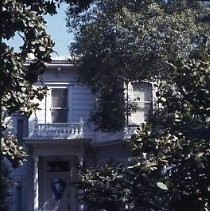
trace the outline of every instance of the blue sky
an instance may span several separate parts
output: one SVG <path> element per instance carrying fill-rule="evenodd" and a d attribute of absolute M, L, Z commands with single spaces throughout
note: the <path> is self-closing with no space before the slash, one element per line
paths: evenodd
<path fill-rule="evenodd" d="M 59 9 L 57 14 L 53 16 L 47 16 L 47 30 L 48 34 L 50 34 L 55 43 L 55 45 L 54 49 L 58 54 L 60 56 L 65 56 L 69 54 L 68 48 L 69 44 L 73 41 L 73 35 L 68 33 L 67 32 L 65 16 L 65 11 L 67 7 L 67 5 L 65 4 L 61 4 L 61 6 Z M 58 56 L 55 54 L 51 55 L 54 56 Z"/>
<path fill-rule="evenodd" d="M 55 53 L 52 54 L 52 57 L 63 56 L 68 56 L 69 54 L 68 48 L 69 44 L 73 41 L 73 35 L 68 33 L 67 32 L 65 16 L 65 10 L 67 9 L 67 5 L 63 3 L 59 9 L 58 8 L 58 12 L 56 15 L 50 16 L 51 15 L 46 16 L 47 26 L 47 33 L 51 35 L 52 38 L 55 43 L 54 50 L 55 52 L 56 50 L 57 54 Z M 9 43 L 10 46 L 14 47 L 15 51 L 18 51 L 19 47 L 22 43 L 22 41 L 17 35 L 16 37 L 10 40 Z"/>

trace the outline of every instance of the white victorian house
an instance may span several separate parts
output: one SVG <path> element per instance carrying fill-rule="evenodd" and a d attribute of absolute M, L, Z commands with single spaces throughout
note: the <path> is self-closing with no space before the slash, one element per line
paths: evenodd
<path fill-rule="evenodd" d="M 14 120 L 18 138 L 21 138 L 26 149 L 28 156 L 27 162 L 21 167 L 13 172 L 13 176 L 17 183 L 14 193 L 14 202 L 11 211 L 74 211 L 85 210 L 84 206 L 77 196 L 80 191 L 72 184 L 78 180 L 78 164 L 86 163 L 92 165 L 110 160 L 124 161 L 127 157 L 127 153 L 124 146 L 124 140 L 130 137 L 138 124 L 145 121 L 146 115 L 151 106 L 152 100 L 152 89 L 150 84 L 146 83 L 136 83 L 130 84 L 125 90 L 125 96 L 129 96 L 129 100 L 135 101 L 138 106 L 137 111 L 128 118 L 128 123 L 122 131 L 115 134 L 104 133 L 92 130 L 89 125 L 88 120 L 90 112 L 95 101 L 95 98 L 87 87 L 77 82 L 77 67 L 65 60 L 55 60 L 47 65 L 47 69 L 40 81 L 33 86 L 41 86 L 46 85 L 48 88 L 48 95 L 40 103 L 41 110 L 38 111 L 28 119 L 15 115 Z M 57 185 L 57 181 L 60 185 L 60 190 L 56 191 Z"/>

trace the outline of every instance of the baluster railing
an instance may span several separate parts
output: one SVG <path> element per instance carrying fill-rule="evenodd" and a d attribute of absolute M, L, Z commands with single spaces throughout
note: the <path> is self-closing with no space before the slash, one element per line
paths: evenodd
<path fill-rule="evenodd" d="M 83 122 L 81 118 L 79 123 L 54 123 L 48 124 L 50 123 L 42 124 L 37 124 L 35 125 L 34 136 L 45 138 L 49 137 L 50 139 L 51 137 L 58 138 L 70 138 L 74 136 L 80 136 L 80 138 L 83 134 Z"/>
<path fill-rule="evenodd" d="M 82 118 L 81 118 L 79 122 L 75 123 L 53 123 L 49 124 L 49 123 L 44 124 L 40 124 L 36 123 L 34 127 L 34 133 L 33 137 L 41 138 L 64 139 L 70 139 L 81 138 L 85 137 L 89 139 L 90 138 L 97 142 L 103 141 L 107 141 L 116 139 L 126 139 L 131 137 L 131 136 L 135 131 L 137 127 L 137 125 L 129 125 L 125 127 L 123 131 L 111 135 L 107 133 L 96 132 L 94 131 L 87 131 L 86 129 L 84 133 L 84 124 Z"/>

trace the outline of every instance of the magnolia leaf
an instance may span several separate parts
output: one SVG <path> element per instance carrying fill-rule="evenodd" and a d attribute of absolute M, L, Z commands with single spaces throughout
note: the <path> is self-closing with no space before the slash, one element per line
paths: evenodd
<path fill-rule="evenodd" d="M 34 22 L 30 22 L 27 24 L 31 27 L 34 27 Z"/>
<path fill-rule="evenodd" d="M 42 46 L 41 47 L 40 45 L 39 50 L 42 52 L 46 51 L 46 48 Z"/>
<path fill-rule="evenodd" d="M 164 190 L 168 190 L 168 188 L 165 184 L 161 182 L 157 182 L 157 185 L 160 189 Z"/>
<path fill-rule="evenodd" d="M 33 53 L 27 53 L 27 57 L 30 59 L 34 59 L 35 57 Z"/>
<path fill-rule="evenodd" d="M 203 156 L 205 154 L 202 152 L 200 153 L 199 153 L 195 156 L 198 158 Z"/>
<path fill-rule="evenodd" d="M 139 161 L 138 163 L 134 165 L 128 166 L 128 170 L 129 169 L 135 168 L 141 165 L 141 163 Z"/>

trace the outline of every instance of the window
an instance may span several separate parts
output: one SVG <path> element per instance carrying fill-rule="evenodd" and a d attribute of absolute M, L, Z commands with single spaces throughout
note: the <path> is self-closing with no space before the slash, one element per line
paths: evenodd
<path fill-rule="evenodd" d="M 50 172 L 69 172 L 69 162 L 65 161 L 50 161 L 52 162 L 48 162 L 47 165 L 47 171 Z"/>
<path fill-rule="evenodd" d="M 135 104 L 137 107 L 136 106 L 136 110 L 132 115 L 132 122 L 139 124 L 145 121 L 147 117 L 147 114 L 151 108 L 152 100 L 152 85 L 149 83 L 144 82 L 142 83 L 134 83 L 132 84 L 133 88 L 133 93 L 132 100 Z"/>
<path fill-rule="evenodd" d="M 52 123 L 64 123 L 68 122 L 68 89 L 66 88 L 53 88 L 51 91 L 51 113 Z"/>
<path fill-rule="evenodd" d="M 24 136 L 24 120 L 22 119 L 17 119 L 17 138 L 18 140 L 22 140 L 22 139 Z"/>
<path fill-rule="evenodd" d="M 23 141 L 21 140 L 25 137 L 27 137 L 28 133 L 28 119 L 24 116 L 22 116 L 18 114 L 16 114 L 16 132 L 17 138 L 19 141 Z"/>

